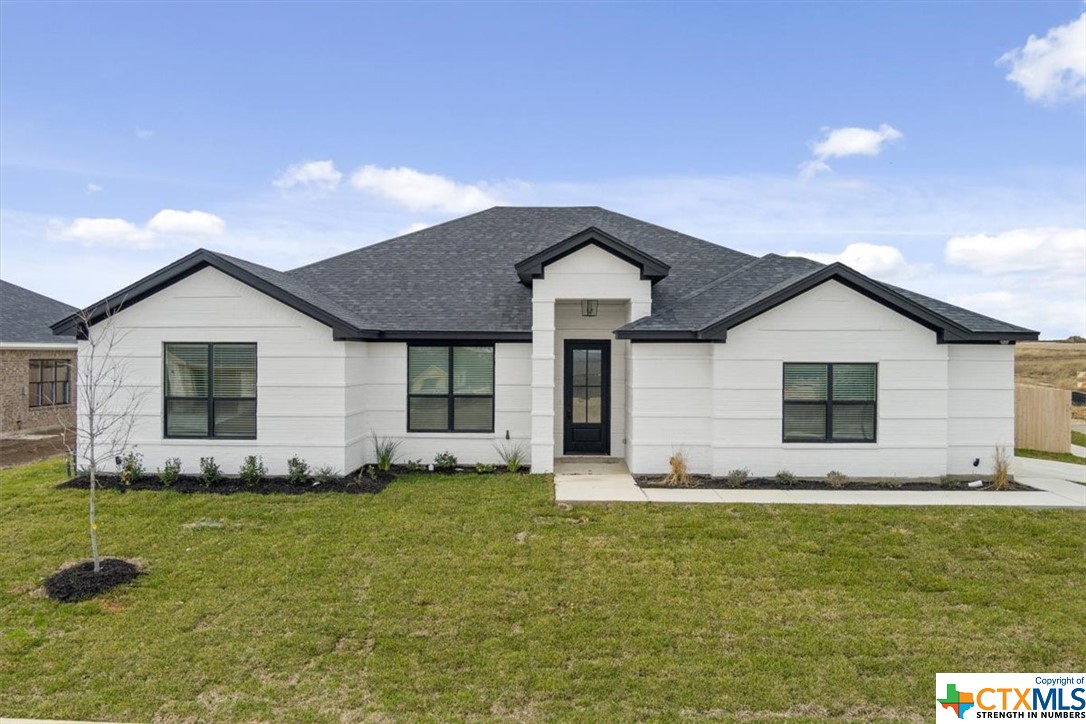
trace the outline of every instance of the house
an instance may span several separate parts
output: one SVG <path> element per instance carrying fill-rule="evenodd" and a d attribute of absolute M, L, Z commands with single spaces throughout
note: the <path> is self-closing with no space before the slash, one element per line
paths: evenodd
<path fill-rule="evenodd" d="M 0 279 L 0 434 L 38 431 L 72 426 L 74 422 L 75 388 L 72 373 L 76 356 L 76 342 L 73 335 L 66 338 L 54 336 L 50 328 L 52 323 L 77 311 L 74 307 Z"/>
<path fill-rule="evenodd" d="M 974 472 L 974 459 L 989 460 L 997 446 L 1014 446 L 1013 344 L 1038 334 L 865 276 L 847 267 L 770 254 L 759 258 L 600 208 L 504 208 L 500 206 L 285 272 L 200 249 L 87 309 L 92 329 L 107 322 L 123 326 L 132 387 L 148 391 L 131 439 L 153 467 L 176 455 L 192 471 L 201 456 L 211 455 L 230 472 L 249 454 L 260 454 L 273 472 L 282 472 L 290 455 L 349 471 L 373 460 L 372 435 L 400 439 L 402 458 L 428 461 L 446 449 L 464 463 L 497 462 L 496 444 L 523 444 L 535 472 L 551 472 L 556 457 L 587 454 L 623 458 L 634 473 L 661 472 L 677 449 L 684 451 L 692 471 L 720 474 L 742 466 L 761 476 L 784 470 L 818 476 L 834 469 L 852 476 L 925 476 Z M 53 325 L 56 333 L 87 335 L 76 314 Z"/>

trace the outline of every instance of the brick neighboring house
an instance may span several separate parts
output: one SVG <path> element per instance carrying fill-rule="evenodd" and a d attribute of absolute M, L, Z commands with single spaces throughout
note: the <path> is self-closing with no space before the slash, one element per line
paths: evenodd
<path fill-rule="evenodd" d="M 74 338 L 54 336 L 49 325 L 77 311 L 74 307 L 0 279 L 0 434 L 46 430 L 74 424 L 75 398 L 76 343 Z"/>

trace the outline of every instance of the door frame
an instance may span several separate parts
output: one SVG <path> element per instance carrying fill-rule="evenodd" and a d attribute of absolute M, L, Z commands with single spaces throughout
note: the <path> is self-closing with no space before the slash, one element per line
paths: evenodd
<path fill-rule="evenodd" d="M 611 339 L 565 339 L 563 350 L 563 389 L 562 393 L 563 455 L 592 455 L 609 456 L 611 452 L 611 441 L 610 437 L 611 425 Z M 602 449 L 598 452 L 569 451 L 572 444 L 572 352 L 574 348 L 593 348 L 601 350 L 601 411 L 600 422 L 602 437 Z"/>

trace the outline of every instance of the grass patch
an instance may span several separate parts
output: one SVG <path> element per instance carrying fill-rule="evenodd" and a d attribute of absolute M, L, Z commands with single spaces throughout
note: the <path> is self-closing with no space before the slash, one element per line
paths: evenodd
<path fill-rule="evenodd" d="M 1081 432 L 1077 431 L 1072 431 L 1071 436 L 1071 440 L 1072 444 L 1082 446 L 1086 446 L 1086 433 Z"/>
<path fill-rule="evenodd" d="M 1082 465 L 1086 465 L 1086 458 L 1080 457 L 1070 453 L 1060 453 L 1019 448 L 1015 448 L 1015 455 L 1019 457 L 1031 458 Z"/>
<path fill-rule="evenodd" d="M 65 562 L 87 557 L 86 491 L 54 488 L 64 464 L 49 461 L 0 473 L 0 622 L 0 689 L 8 716 L 122 720 L 619 720 L 676 718 L 926 720 L 931 716 L 933 676 L 938 671 L 1074 671 L 1086 657 L 1086 548 L 1081 511 L 962 508 L 772 506 L 554 505 L 551 485 L 544 476 L 406 475 L 376 496 L 198 495 L 103 491 L 98 522 L 104 555 L 143 560 L 146 572 L 132 584 L 83 603 L 62 604 L 33 595 L 41 580 Z"/>

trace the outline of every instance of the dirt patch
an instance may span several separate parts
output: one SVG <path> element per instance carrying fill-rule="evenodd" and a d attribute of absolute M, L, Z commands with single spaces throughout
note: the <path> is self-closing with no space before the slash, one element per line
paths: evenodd
<path fill-rule="evenodd" d="M 67 450 L 65 444 L 66 436 L 70 437 L 71 433 L 58 430 L 53 430 L 35 434 L 23 434 L 7 436 L 0 439 L 0 468 L 16 466 L 48 458 L 66 454 Z"/>
<path fill-rule="evenodd" d="M 729 479 L 706 476 L 690 476 L 690 483 L 686 489 L 729 489 L 782 490 L 899 491 L 959 491 L 998 492 L 987 480 L 982 487 L 969 487 L 970 480 L 864 480 L 848 481 L 838 485 L 832 485 L 825 480 L 813 479 L 798 479 L 786 485 L 775 478 L 750 478 L 738 484 Z M 638 475 L 634 477 L 638 486 L 644 488 L 675 488 L 675 486 L 665 484 L 663 476 Z M 1010 482 L 1007 491 L 1033 491 L 1037 489 L 1016 482 Z"/>
<path fill-rule="evenodd" d="M 98 488 L 106 490 L 129 491 L 158 491 L 169 490 L 185 494 L 205 493 L 227 495 L 238 493 L 279 494 L 295 495 L 325 493 L 370 494 L 380 493 L 398 477 L 393 472 L 376 472 L 375 477 L 365 476 L 346 476 L 323 482 L 310 481 L 302 485 L 291 483 L 286 477 L 270 476 L 255 485 L 247 485 L 237 478 L 224 478 L 215 485 L 207 485 L 196 476 L 183 475 L 171 486 L 167 486 L 156 476 L 146 476 L 130 485 L 123 485 L 118 476 L 110 474 L 99 474 L 96 480 Z M 61 489 L 89 489 L 89 479 L 83 475 L 56 485 Z"/>
<path fill-rule="evenodd" d="M 1015 344 L 1015 378 L 1017 383 L 1054 387 L 1071 390 L 1083 391 L 1076 386 L 1079 374 L 1086 371 L 1086 343 L 1078 342 L 1047 342 L 1023 343 Z M 1086 406 L 1072 407 L 1072 417 L 1079 420 L 1086 420 Z"/>
<path fill-rule="evenodd" d="M 135 564 L 118 558 L 105 558 L 100 560 L 100 570 L 96 573 L 93 569 L 93 561 L 85 561 L 62 569 L 44 581 L 44 590 L 49 598 L 65 602 L 74 602 L 92 598 L 115 587 L 132 581 L 140 575 L 140 570 Z"/>

